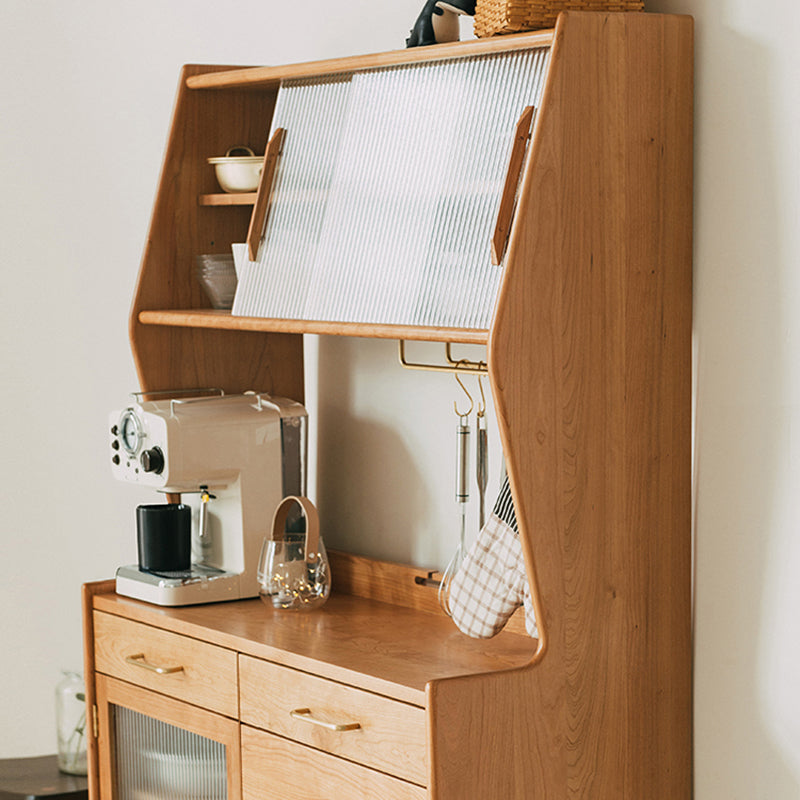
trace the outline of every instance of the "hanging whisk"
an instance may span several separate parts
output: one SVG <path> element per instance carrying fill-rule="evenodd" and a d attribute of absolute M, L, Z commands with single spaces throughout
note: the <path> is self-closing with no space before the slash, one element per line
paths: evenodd
<path fill-rule="evenodd" d="M 483 529 L 485 521 L 485 496 L 488 480 L 488 437 L 485 413 L 486 409 L 485 397 L 481 378 L 479 374 L 478 381 L 481 397 L 481 402 L 476 413 L 476 478 L 479 501 L 479 531 Z"/>

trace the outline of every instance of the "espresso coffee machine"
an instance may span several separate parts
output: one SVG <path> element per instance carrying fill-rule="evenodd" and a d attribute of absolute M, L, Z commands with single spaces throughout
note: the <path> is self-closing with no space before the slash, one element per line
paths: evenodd
<path fill-rule="evenodd" d="M 261 547 L 276 507 L 285 496 L 306 494 L 307 415 L 303 406 L 291 400 L 259 394 L 181 398 L 169 393 L 132 394 L 132 404 L 110 415 L 112 473 L 117 479 L 149 487 L 166 495 L 165 502 L 182 502 L 192 506 L 192 562 L 189 570 L 159 573 L 142 569 L 139 564 L 121 567 L 117 570 L 116 593 L 166 606 L 179 606 L 258 596 L 257 570 Z"/>

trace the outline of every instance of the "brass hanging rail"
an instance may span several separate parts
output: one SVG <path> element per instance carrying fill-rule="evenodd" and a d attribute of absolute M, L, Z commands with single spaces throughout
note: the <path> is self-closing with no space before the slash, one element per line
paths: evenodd
<path fill-rule="evenodd" d="M 486 361 L 474 361 L 466 359 L 455 359 L 452 355 L 451 343 L 445 343 L 445 364 L 431 364 L 411 362 L 407 360 L 405 352 L 405 340 L 399 340 L 399 362 L 404 368 L 438 372 L 484 375 L 488 375 L 488 367 Z"/>

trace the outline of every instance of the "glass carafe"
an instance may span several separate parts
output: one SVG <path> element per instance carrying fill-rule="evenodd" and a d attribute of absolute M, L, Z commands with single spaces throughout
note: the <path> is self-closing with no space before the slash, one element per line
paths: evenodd
<path fill-rule="evenodd" d="M 56 714 L 58 745 L 58 766 L 60 771 L 70 774 L 87 775 L 86 728 L 86 710 L 85 689 L 82 677 L 79 673 L 64 670 L 62 680 L 56 685 Z"/>

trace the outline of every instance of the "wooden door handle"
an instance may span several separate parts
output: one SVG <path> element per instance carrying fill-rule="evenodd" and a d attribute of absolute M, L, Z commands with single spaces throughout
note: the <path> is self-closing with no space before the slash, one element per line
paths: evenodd
<path fill-rule="evenodd" d="M 260 241 L 267 222 L 273 181 L 278 159 L 281 153 L 286 132 L 285 128 L 277 128 L 270 139 L 266 149 L 256 199 L 251 217 L 247 238 L 248 254 L 250 261 L 256 261 Z"/>
<path fill-rule="evenodd" d="M 494 232 L 491 243 L 492 259 L 492 265 L 499 265 L 502 261 L 506 248 L 511 227 L 520 175 L 528 142 L 531 136 L 531 127 L 534 111 L 534 106 L 527 106 L 517 122 L 513 144 Z"/>

